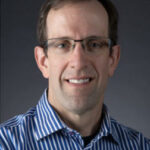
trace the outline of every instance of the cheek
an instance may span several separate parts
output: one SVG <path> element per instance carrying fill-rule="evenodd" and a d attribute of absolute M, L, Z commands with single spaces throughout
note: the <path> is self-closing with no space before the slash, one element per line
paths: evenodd
<path fill-rule="evenodd" d="M 51 64 L 50 62 L 49 67 L 49 76 L 48 81 L 49 85 L 48 85 L 51 92 L 54 93 L 56 93 L 53 91 L 57 91 L 59 88 L 60 83 L 61 69 L 59 65 L 54 63 Z"/>
<path fill-rule="evenodd" d="M 62 72 L 63 72 L 65 64 L 64 59 L 60 59 L 55 56 L 51 56 L 50 58 L 49 56 L 49 63 L 48 67 L 49 73 L 49 80 L 53 81 L 51 82 L 58 80 L 60 80 Z"/>
<path fill-rule="evenodd" d="M 98 73 L 103 74 L 104 73 L 108 73 L 109 67 L 109 59 L 106 57 L 101 57 L 97 59 L 95 59 L 95 65 L 98 72 Z"/>

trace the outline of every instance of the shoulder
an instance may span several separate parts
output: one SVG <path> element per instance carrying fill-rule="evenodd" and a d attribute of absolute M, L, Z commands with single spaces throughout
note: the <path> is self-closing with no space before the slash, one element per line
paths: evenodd
<path fill-rule="evenodd" d="M 0 125 L 0 129 L 5 128 L 9 128 L 18 127 L 22 125 L 23 125 L 24 122 L 29 121 L 29 119 L 32 119 L 36 114 L 36 108 L 34 107 L 30 109 L 24 114 L 21 114 L 14 117 L 8 120 L 1 124 Z"/>
<path fill-rule="evenodd" d="M 1 143 L 6 149 L 6 147 L 9 149 L 11 147 L 8 147 L 7 146 L 12 146 L 11 148 L 15 146 L 14 145 L 18 139 L 22 139 L 18 141 L 24 141 L 25 137 L 27 136 L 26 133 L 28 132 L 26 132 L 28 129 L 29 131 L 32 126 L 33 123 L 34 125 L 34 120 L 36 116 L 36 107 L 34 107 L 32 108 L 24 114 L 19 115 L 12 118 L 8 120 L 1 124 L 0 125 L 0 145 L 1 147 Z"/>
<path fill-rule="evenodd" d="M 116 136 L 119 142 L 122 146 L 123 147 L 135 147 L 133 148 L 138 149 L 149 150 L 150 148 L 150 139 L 146 138 L 143 134 L 131 128 L 126 126 L 119 123 L 115 120 L 111 118 L 111 124 L 112 130 Z"/>

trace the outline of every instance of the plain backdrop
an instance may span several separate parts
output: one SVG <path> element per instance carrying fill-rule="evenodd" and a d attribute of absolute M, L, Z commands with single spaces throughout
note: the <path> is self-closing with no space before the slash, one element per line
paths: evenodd
<path fill-rule="evenodd" d="M 121 58 L 120 63 L 113 78 L 110 81 L 105 97 L 105 102 L 108 106 L 111 116 L 123 124 L 133 128 L 143 133 L 145 136 L 150 138 L 150 0 L 113 0 L 117 7 L 120 13 L 119 34 L 119 43 L 121 46 Z M 1 56 L 0 60 L 1 68 L 0 67 L 1 75 L 0 82 L 1 87 L 0 108 L 0 123 L 18 114 L 26 112 L 31 107 L 35 106 L 47 85 L 47 80 L 43 78 L 35 63 L 34 56 L 34 48 L 37 44 L 36 37 L 36 27 L 39 10 L 43 0 L 38 0 L 34 1 L 30 0 L 1 0 Z"/>

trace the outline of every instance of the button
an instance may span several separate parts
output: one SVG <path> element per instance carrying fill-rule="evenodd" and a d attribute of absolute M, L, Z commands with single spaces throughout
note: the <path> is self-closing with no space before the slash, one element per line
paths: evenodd
<path fill-rule="evenodd" d="M 70 136 L 74 136 L 76 134 L 73 132 L 69 132 Z"/>

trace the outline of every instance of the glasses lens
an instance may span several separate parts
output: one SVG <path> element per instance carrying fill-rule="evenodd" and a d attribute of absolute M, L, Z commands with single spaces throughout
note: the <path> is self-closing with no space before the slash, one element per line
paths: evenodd
<path fill-rule="evenodd" d="M 104 48 L 109 47 L 109 39 L 97 38 L 90 38 L 92 39 L 88 39 L 85 41 L 86 43 L 85 42 L 87 50 L 91 52 L 99 52 L 104 49 Z"/>
<path fill-rule="evenodd" d="M 67 52 L 71 49 L 72 45 L 72 41 L 68 39 L 51 39 L 53 40 L 48 40 L 48 48 L 54 51 L 55 52 L 61 53 L 59 52 L 63 53 Z"/>

